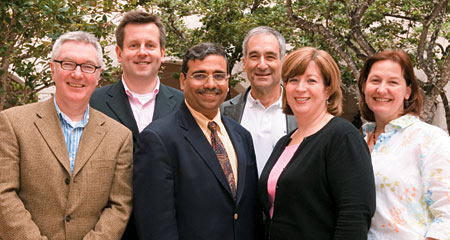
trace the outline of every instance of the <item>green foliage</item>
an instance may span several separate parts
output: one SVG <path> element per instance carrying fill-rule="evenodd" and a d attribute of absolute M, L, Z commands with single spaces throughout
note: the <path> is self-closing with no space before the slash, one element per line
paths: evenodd
<path fill-rule="evenodd" d="M 52 44 L 56 38 L 65 32 L 79 30 L 91 32 L 101 39 L 104 47 L 112 41 L 109 36 L 115 27 L 110 21 L 110 13 L 121 7 L 118 0 L 105 0 L 99 3 L 92 1 L 64 1 L 42 0 L 16 0 L 14 1 L 0 1 L 0 32 L 4 33 L 0 41 L 0 86 L 3 91 L 0 96 L 0 110 L 15 105 L 20 105 L 37 100 L 35 96 L 38 91 L 52 84 L 49 63 Z M 20 86 L 10 80 L 14 74 L 24 80 L 24 84 Z M 105 61 L 110 64 L 111 60 L 106 56 Z M 16 94 L 19 89 L 22 94 Z M 107 70 L 104 75 L 109 76 Z"/>
<path fill-rule="evenodd" d="M 142 8 L 161 16 L 167 29 L 166 56 L 181 58 L 189 47 L 201 42 L 212 42 L 220 45 L 226 50 L 232 68 L 242 57 L 242 42 L 246 34 L 251 28 L 261 25 L 267 25 L 279 30 L 285 37 L 291 50 L 306 46 L 311 46 L 328 51 L 339 64 L 342 74 L 344 85 L 348 87 L 354 86 L 356 77 L 365 59 L 374 52 L 386 49 L 401 48 L 407 51 L 419 69 L 429 68 L 426 79 L 422 79 L 427 85 L 446 84 L 445 73 L 449 68 L 445 61 L 450 53 L 450 45 L 444 45 L 439 41 L 433 41 L 431 37 L 436 30 L 436 37 L 446 40 L 450 39 L 450 3 L 445 0 L 340 0 L 292 0 L 292 12 L 296 17 L 314 26 L 309 28 L 298 24 L 287 14 L 286 0 L 142 0 L 121 1 L 117 0 L 89 1 L 18 0 L 0 2 L 0 32 L 4 33 L 4 37 L 0 39 L 0 111 L 4 104 L 15 105 L 33 101 L 37 90 L 52 84 L 48 64 L 51 44 L 62 33 L 73 30 L 84 30 L 92 32 L 101 38 L 103 46 L 112 45 L 114 25 L 110 21 L 122 12 L 137 8 Z M 429 19 L 433 10 L 442 2 L 446 3 L 439 17 L 433 19 L 429 26 L 423 52 L 418 49 L 425 21 Z M 120 71 L 119 67 L 108 67 L 103 73 L 102 85 L 114 81 Z M 10 76 L 13 72 L 26 81 L 22 87 L 7 83 L 5 76 Z M 363 4 L 368 5 L 356 27 L 351 19 Z M 189 29 L 186 23 L 188 18 L 198 18 L 199 25 Z M 243 80 L 238 72 L 231 77 L 231 86 Z M 436 101 L 436 90 L 432 94 L 428 91 L 429 101 Z M 112 60 L 106 56 L 105 61 L 107 65 L 111 65 Z M 23 94 L 12 93 L 21 90 Z M 319 25 L 323 30 L 317 30 Z M 368 46 L 361 46 L 365 42 Z M 443 91 L 441 86 L 438 92 Z"/>

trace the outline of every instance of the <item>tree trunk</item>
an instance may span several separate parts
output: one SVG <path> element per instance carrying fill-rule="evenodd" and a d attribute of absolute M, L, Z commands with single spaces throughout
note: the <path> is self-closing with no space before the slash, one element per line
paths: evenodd
<path fill-rule="evenodd" d="M 450 134 L 450 108 L 447 96 L 445 91 L 442 91 L 440 95 L 441 97 L 445 112 L 445 115 L 447 127 L 447 130 Z"/>

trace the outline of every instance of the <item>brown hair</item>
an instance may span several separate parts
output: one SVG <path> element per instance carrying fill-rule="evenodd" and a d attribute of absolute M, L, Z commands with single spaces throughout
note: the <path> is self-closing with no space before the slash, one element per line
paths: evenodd
<path fill-rule="evenodd" d="M 137 10 L 133 10 L 126 13 L 122 18 L 120 23 L 117 28 L 115 32 L 116 40 L 117 45 L 122 49 L 125 36 L 124 35 L 124 30 L 127 24 L 145 24 L 154 23 L 158 27 L 160 35 L 160 47 L 163 48 L 165 47 L 165 28 L 159 16 Z"/>
<path fill-rule="evenodd" d="M 329 88 L 329 93 L 330 95 L 327 101 L 327 111 L 331 114 L 337 116 L 342 113 L 342 93 L 340 87 L 340 83 L 341 81 L 339 68 L 331 56 L 325 51 L 316 49 L 312 47 L 303 47 L 296 50 L 287 55 L 284 60 L 282 66 L 282 73 L 281 73 L 284 86 L 285 86 L 290 78 L 304 74 L 308 65 L 311 61 L 315 62 L 319 68 L 324 81 L 324 85 Z M 282 104 L 284 114 L 293 114 L 292 110 L 288 104 L 286 98 L 286 91 L 283 91 Z"/>
<path fill-rule="evenodd" d="M 401 68 L 403 73 L 403 77 L 406 81 L 406 85 L 411 87 L 411 94 L 405 102 L 404 110 L 402 115 L 410 113 L 413 113 L 418 116 L 420 113 L 422 108 L 423 102 L 418 81 L 415 76 L 413 67 L 410 59 L 407 53 L 402 50 L 386 50 L 375 54 L 367 59 L 362 69 L 357 83 L 359 91 L 360 96 L 359 103 L 359 107 L 363 118 L 371 122 L 375 121 L 374 113 L 367 105 L 364 93 L 364 87 L 371 69 L 374 63 L 378 61 L 389 60 L 395 62 L 399 64 Z"/>

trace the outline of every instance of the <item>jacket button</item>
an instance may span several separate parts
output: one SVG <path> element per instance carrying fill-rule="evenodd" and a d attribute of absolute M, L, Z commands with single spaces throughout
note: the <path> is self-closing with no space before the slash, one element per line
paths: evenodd
<path fill-rule="evenodd" d="M 67 215 L 65 220 L 67 221 L 65 222 L 70 222 L 71 218 L 71 216 L 69 215 Z"/>
<path fill-rule="evenodd" d="M 68 185 L 70 184 L 70 179 L 68 178 L 65 179 L 65 184 Z"/>
<path fill-rule="evenodd" d="M 234 213 L 234 220 L 238 220 L 238 213 Z"/>

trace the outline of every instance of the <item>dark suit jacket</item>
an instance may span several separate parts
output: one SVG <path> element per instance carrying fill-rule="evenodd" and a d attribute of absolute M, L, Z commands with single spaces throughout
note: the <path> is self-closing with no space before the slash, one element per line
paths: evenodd
<path fill-rule="evenodd" d="M 375 191 L 374 178 L 369 150 L 359 131 L 349 122 L 341 118 L 335 117 L 319 131 L 305 138 L 296 151 L 277 180 L 273 217 L 270 220 L 269 213 L 270 205 L 267 187 L 269 174 L 290 141 L 291 134 L 282 137 L 276 145 L 260 177 L 258 189 L 260 199 L 266 218 L 266 239 L 277 240 L 302 239 L 327 240 L 366 240 L 368 232 L 375 209 Z"/>
<path fill-rule="evenodd" d="M 123 85 L 121 80 L 118 80 L 118 82 L 96 89 L 91 97 L 90 102 L 90 106 L 102 112 L 126 126 L 132 131 L 133 135 L 134 150 L 135 151 L 137 138 L 139 133 L 136 121 L 135 121 L 131 107 Z M 153 120 L 160 118 L 175 110 L 178 105 L 183 101 L 184 97 L 183 93 L 181 91 L 165 85 L 161 83 L 156 99 Z M 138 239 L 136 233 L 133 214 L 131 215 L 130 221 L 124 234 L 121 240 L 134 240 Z"/>
<path fill-rule="evenodd" d="M 132 147 L 131 132 L 120 124 L 94 109 L 90 108 L 88 122 L 83 131 L 74 165 L 73 173 L 70 172 L 69 157 L 61 126 L 53 100 L 52 98 L 46 101 L 8 109 L 0 112 L 0 239 L 6 240 L 49 239 L 61 240 L 98 239 L 120 239 L 130 216 L 132 207 Z"/>
<path fill-rule="evenodd" d="M 241 93 L 234 97 L 234 98 L 224 102 L 221 106 L 221 112 L 226 116 L 227 116 L 240 123 L 241 122 L 243 113 L 247 99 L 247 97 L 250 91 L 250 87 L 243 93 Z M 291 132 L 297 128 L 297 123 L 295 117 L 292 115 L 286 115 L 286 119 L 287 133 Z"/>
<path fill-rule="evenodd" d="M 119 80 L 115 83 L 96 89 L 91 97 L 90 102 L 90 106 L 104 113 L 110 117 L 118 121 L 130 129 L 133 134 L 133 142 L 135 143 L 139 134 L 137 125 L 123 85 L 121 80 Z M 164 116 L 175 110 L 178 105 L 184 100 L 184 96 L 182 92 L 174 88 L 165 85 L 161 83 L 159 91 L 156 98 L 154 115 L 153 116 L 153 121 Z"/>
<path fill-rule="evenodd" d="M 140 134 L 137 145 L 133 177 L 135 217 L 138 234 L 140 239 L 153 240 L 250 240 L 259 239 L 256 235 L 261 218 L 261 213 L 257 198 L 257 173 L 254 150 L 249 132 L 229 118 L 222 116 L 222 120 L 232 141 L 238 160 L 237 200 L 234 202 L 228 183 L 216 156 L 210 144 L 188 109 L 184 101 L 178 110 L 164 118 L 153 122 Z"/>

